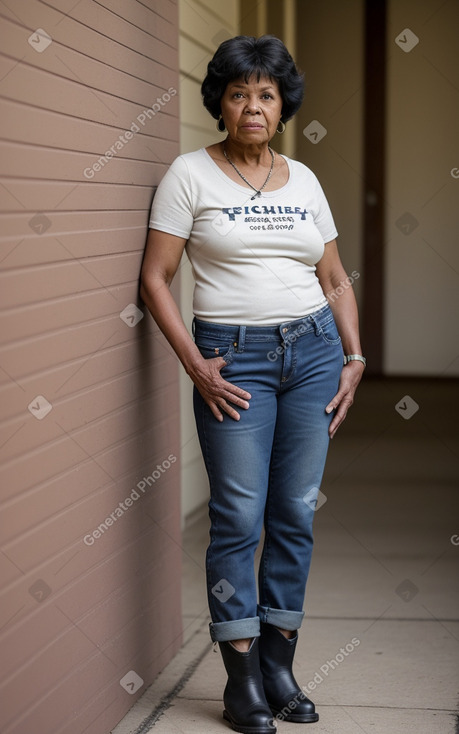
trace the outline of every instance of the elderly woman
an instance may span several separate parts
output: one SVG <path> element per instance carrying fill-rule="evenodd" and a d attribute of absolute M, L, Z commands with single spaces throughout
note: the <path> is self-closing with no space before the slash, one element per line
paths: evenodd
<path fill-rule="evenodd" d="M 303 164 L 276 153 L 269 144 L 301 106 L 304 82 L 284 44 L 278 38 L 237 36 L 222 43 L 211 60 L 202 88 L 203 102 L 224 135 L 223 141 L 176 158 L 159 186 L 152 207 L 149 234 L 141 278 L 141 296 L 194 384 L 194 410 L 200 443 L 210 483 L 210 540 L 206 561 L 211 640 L 218 642 L 229 678 L 224 693 L 224 716 L 236 732 L 266 734 L 275 730 L 273 715 L 300 724 L 319 720 L 314 705 L 302 692 L 291 671 L 298 633 L 303 617 L 303 603 L 313 544 L 312 524 L 329 441 L 345 417 L 366 364 L 360 346 L 355 298 L 342 265 L 336 243 L 337 233 L 327 201 L 315 175 Z M 186 250 L 195 277 L 193 340 L 168 289 Z M 253 559 L 264 527 L 265 531 L 257 584 Z"/>

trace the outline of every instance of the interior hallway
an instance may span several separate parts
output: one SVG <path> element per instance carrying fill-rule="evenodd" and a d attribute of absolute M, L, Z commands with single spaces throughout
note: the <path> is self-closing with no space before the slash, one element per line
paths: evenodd
<path fill-rule="evenodd" d="M 301 632 L 295 672 L 298 682 L 309 690 L 321 720 L 306 730 L 313 734 L 458 734 L 457 689 L 459 666 L 459 512 L 458 485 L 459 467 L 458 384 L 452 380 L 367 379 L 360 386 L 355 404 L 332 443 L 322 488 L 327 501 L 316 511 L 314 555 L 305 604 L 306 616 Z M 222 718 L 222 693 L 226 678 L 219 653 L 214 654 L 210 643 L 203 568 L 208 526 L 204 511 L 184 532 L 183 606 L 185 643 L 181 651 L 114 730 L 114 734 L 198 734 L 231 731 Z M 301 725 L 279 722 L 280 734 L 300 734 Z"/>

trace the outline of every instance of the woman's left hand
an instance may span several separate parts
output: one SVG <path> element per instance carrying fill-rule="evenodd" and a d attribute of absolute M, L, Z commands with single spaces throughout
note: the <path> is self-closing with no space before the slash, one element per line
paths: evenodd
<path fill-rule="evenodd" d="M 364 365 L 358 361 L 351 361 L 343 367 L 340 377 L 339 388 L 335 396 L 325 408 L 326 413 L 330 413 L 334 410 L 337 410 L 329 426 L 329 437 L 333 438 L 340 425 L 344 420 L 351 405 L 353 404 L 355 391 L 362 377 L 364 369 Z"/>

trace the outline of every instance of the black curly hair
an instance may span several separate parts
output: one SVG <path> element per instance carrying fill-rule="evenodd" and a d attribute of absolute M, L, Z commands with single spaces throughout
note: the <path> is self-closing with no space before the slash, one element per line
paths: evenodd
<path fill-rule="evenodd" d="M 207 67 L 207 74 L 201 86 L 201 91 L 204 105 L 214 118 L 218 119 L 221 113 L 220 102 L 228 84 L 237 79 L 243 79 L 247 83 L 252 74 L 256 76 L 257 82 L 264 77 L 277 82 L 283 102 L 281 120 L 285 122 L 292 118 L 301 106 L 304 92 L 304 80 L 289 52 L 281 40 L 271 35 L 264 35 L 259 38 L 241 35 L 229 39 L 221 43 Z"/>

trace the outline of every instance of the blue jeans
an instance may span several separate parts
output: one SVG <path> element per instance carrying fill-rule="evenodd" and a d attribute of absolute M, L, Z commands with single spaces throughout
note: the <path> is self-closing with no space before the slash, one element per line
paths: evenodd
<path fill-rule="evenodd" d="M 325 413 L 325 408 L 337 391 L 343 360 L 341 341 L 330 309 L 327 305 L 305 318 L 272 326 L 235 326 L 210 323 L 195 319 L 193 325 L 196 344 L 204 358 L 224 357 L 226 364 L 220 373 L 224 378 L 248 391 L 252 395 L 248 410 L 238 409 L 242 418 L 237 422 L 225 414 L 222 422 L 218 422 L 196 388 L 194 392 L 194 409 L 200 443 L 210 483 L 210 541 L 206 557 L 207 589 L 211 618 L 210 633 L 214 642 L 253 637 L 260 635 L 260 620 L 288 630 L 298 630 L 303 618 L 303 604 L 313 545 L 312 524 L 329 442 L 328 429 L 332 416 Z M 258 598 L 254 558 L 264 524 L 264 545 L 258 573 Z"/>

